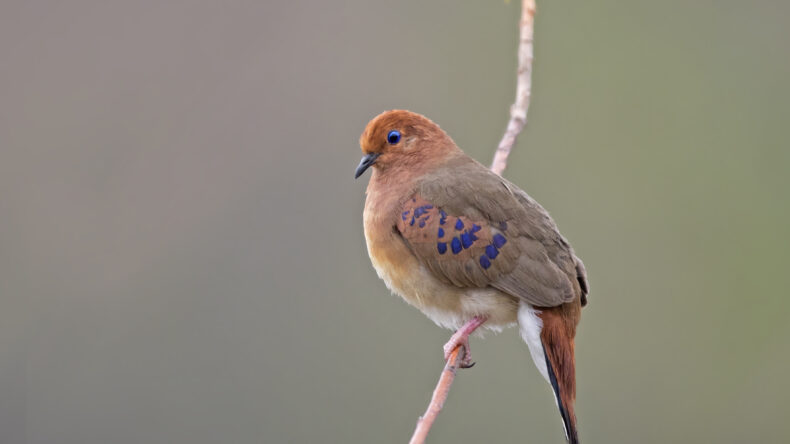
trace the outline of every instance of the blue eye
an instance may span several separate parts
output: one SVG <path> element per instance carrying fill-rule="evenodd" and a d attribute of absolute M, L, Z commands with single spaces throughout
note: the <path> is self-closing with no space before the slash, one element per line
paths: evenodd
<path fill-rule="evenodd" d="M 388 133 L 387 140 L 389 144 L 393 145 L 397 144 L 400 140 L 401 136 L 400 132 L 397 130 L 393 130 Z"/>

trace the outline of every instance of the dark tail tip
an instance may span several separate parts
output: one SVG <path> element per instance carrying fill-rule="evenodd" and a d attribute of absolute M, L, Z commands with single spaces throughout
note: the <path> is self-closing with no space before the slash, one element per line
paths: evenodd
<path fill-rule="evenodd" d="M 552 364 L 544 348 L 544 353 L 550 381 L 564 425 L 566 437 L 569 444 L 579 444 L 578 433 L 575 424 L 575 418 L 573 418 L 572 413 L 565 404 L 561 396 L 560 387 Z"/>

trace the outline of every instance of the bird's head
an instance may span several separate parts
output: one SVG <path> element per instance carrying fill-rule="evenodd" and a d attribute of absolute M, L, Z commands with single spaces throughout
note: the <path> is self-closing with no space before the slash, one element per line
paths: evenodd
<path fill-rule="evenodd" d="M 394 169 L 414 169 L 427 166 L 458 149 L 448 135 L 437 125 L 427 118 L 419 114 L 404 110 L 391 110 L 378 115 L 368 123 L 360 138 L 360 145 L 364 155 L 355 173 L 355 179 L 372 166 L 380 171 Z"/>

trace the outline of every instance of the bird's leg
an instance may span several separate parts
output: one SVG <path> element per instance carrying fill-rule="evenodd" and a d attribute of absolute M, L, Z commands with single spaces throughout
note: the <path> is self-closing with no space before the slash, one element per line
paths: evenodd
<path fill-rule="evenodd" d="M 460 366 L 463 368 L 470 368 L 475 364 L 471 360 L 471 352 L 469 344 L 469 335 L 471 334 L 486 321 L 487 318 L 483 316 L 475 316 L 455 332 L 444 346 L 444 352 L 445 360 L 448 360 L 453 350 L 460 345 L 463 345 L 464 349 L 464 356 Z"/>

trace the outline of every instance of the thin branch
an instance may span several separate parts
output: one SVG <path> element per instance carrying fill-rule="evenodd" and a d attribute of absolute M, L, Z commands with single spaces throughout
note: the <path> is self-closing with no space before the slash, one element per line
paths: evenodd
<path fill-rule="evenodd" d="M 515 144 L 517 137 L 527 123 L 527 112 L 531 95 L 531 79 L 533 55 L 533 30 L 535 10 L 535 0 L 522 0 L 522 12 L 519 26 L 520 30 L 520 36 L 518 52 L 518 62 L 516 96 L 515 101 L 510 110 L 510 118 L 505 133 L 498 146 L 490 170 L 500 175 L 504 172 L 510 152 Z M 460 345 L 452 351 L 443 370 L 428 407 L 424 415 L 418 419 L 416 428 L 409 444 L 423 444 L 436 418 L 441 411 L 464 355 L 464 347 Z"/>
<path fill-rule="evenodd" d="M 455 377 L 457 371 L 463 359 L 464 354 L 464 347 L 461 344 L 452 351 L 442 372 L 438 383 L 435 389 L 430 403 L 424 415 L 418 419 L 416 428 L 409 444 L 423 444 L 436 418 L 441 411 Z"/>
<path fill-rule="evenodd" d="M 510 118 L 505 132 L 499 144 L 492 161 L 491 170 L 500 175 L 504 172 L 510 152 L 515 144 L 517 137 L 527 123 L 527 112 L 531 95 L 531 79 L 533 56 L 533 44 L 535 5 L 535 0 L 522 0 L 522 12 L 520 22 L 520 37 L 518 53 L 518 62 L 516 96 L 514 104 L 510 107 Z"/>

